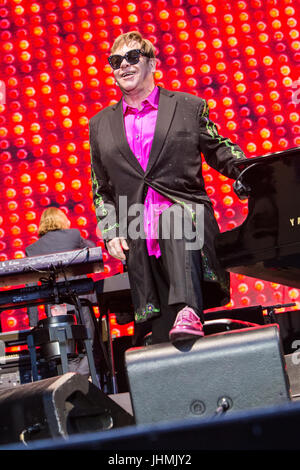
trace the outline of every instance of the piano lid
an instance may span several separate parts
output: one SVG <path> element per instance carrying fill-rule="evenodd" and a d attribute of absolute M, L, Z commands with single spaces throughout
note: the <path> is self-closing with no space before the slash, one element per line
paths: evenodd
<path fill-rule="evenodd" d="M 280 151 L 263 155 L 261 156 L 238 160 L 233 164 L 241 171 L 249 167 L 254 164 L 262 164 L 271 163 L 277 161 L 281 159 L 293 158 L 295 156 L 300 156 L 300 147 L 295 147 L 284 151 Z"/>
<path fill-rule="evenodd" d="M 248 216 L 240 226 L 232 230 L 219 234 L 215 241 L 216 252 L 222 266 L 228 271 L 266 280 L 293 287 L 300 288 L 300 152 L 300 148 L 293 148 L 288 150 L 240 161 L 235 164 L 243 171 L 242 182 L 252 190 L 248 202 Z"/>

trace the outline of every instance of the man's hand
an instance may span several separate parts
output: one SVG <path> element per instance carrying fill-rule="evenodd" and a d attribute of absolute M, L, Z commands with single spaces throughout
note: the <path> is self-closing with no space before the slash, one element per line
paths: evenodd
<path fill-rule="evenodd" d="M 123 250 L 129 250 L 129 247 L 125 239 L 123 238 L 116 237 L 106 243 L 106 247 L 108 251 L 109 254 L 114 257 L 121 260 L 126 260 L 126 257 Z"/>

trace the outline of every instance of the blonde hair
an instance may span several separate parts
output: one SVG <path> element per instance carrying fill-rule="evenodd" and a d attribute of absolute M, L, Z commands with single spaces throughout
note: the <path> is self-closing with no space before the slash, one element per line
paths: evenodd
<path fill-rule="evenodd" d="M 143 38 L 141 34 L 137 31 L 130 31 L 130 32 L 119 35 L 115 40 L 111 49 L 111 54 L 113 54 L 118 48 L 124 44 L 128 45 L 132 42 L 137 42 L 140 44 L 140 48 L 147 56 L 151 58 L 155 58 L 155 48 L 152 42 L 148 40 Z"/>
<path fill-rule="evenodd" d="M 38 232 L 38 236 L 40 237 L 47 233 L 47 232 L 56 230 L 67 229 L 70 227 L 70 222 L 69 220 L 63 211 L 55 207 L 49 207 L 44 210 L 41 216 Z"/>

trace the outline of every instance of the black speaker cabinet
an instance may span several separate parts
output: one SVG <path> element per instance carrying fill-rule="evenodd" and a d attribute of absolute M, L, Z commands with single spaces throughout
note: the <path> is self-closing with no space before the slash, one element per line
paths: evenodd
<path fill-rule="evenodd" d="M 184 419 L 194 417 L 209 417 L 224 411 L 245 410 L 279 404 L 290 401 L 289 384 L 277 325 L 268 325 L 216 334 L 198 339 L 131 349 L 126 352 L 125 360 L 134 415 L 137 424 Z"/>
<path fill-rule="evenodd" d="M 73 434 L 97 431 L 102 431 L 134 424 L 134 420 L 132 416 L 102 392 L 86 378 L 76 373 L 68 373 L 61 376 L 57 376 L 27 384 L 11 389 L 0 391 L 0 444 L 19 442 L 26 444 L 34 440 L 58 437 L 65 438 Z"/>

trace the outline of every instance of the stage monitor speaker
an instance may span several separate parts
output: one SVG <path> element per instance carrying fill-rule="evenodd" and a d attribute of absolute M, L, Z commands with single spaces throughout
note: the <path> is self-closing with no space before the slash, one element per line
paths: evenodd
<path fill-rule="evenodd" d="M 289 377 L 291 397 L 293 401 L 299 401 L 300 399 L 300 369 L 299 352 L 299 348 L 298 350 L 291 354 L 285 355 L 285 359 L 288 377 Z"/>
<path fill-rule="evenodd" d="M 238 410 L 246 410 L 284 403 L 290 401 L 289 383 L 285 367 L 278 326 L 268 325 L 216 334 L 195 340 L 181 341 L 131 349 L 126 352 L 125 361 L 134 416 L 137 424 L 142 424 L 184 419 L 193 417 L 206 418 L 225 412 L 229 413 Z"/>
<path fill-rule="evenodd" d="M 19 442 L 27 444 L 31 441 L 42 439 L 59 437 L 64 438 L 74 434 L 98 431 L 102 431 L 134 424 L 134 418 L 87 379 L 83 376 L 75 373 L 67 373 L 61 376 L 53 377 L 27 384 L 11 389 L 0 391 L 0 444 Z"/>

